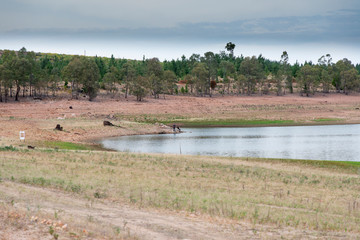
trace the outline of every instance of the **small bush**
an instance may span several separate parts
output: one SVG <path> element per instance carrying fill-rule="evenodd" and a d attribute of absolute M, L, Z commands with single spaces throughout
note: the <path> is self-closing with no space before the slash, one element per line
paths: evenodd
<path fill-rule="evenodd" d="M 10 146 L 0 147 L 0 151 L 17 151 L 19 150 L 11 145 Z"/>

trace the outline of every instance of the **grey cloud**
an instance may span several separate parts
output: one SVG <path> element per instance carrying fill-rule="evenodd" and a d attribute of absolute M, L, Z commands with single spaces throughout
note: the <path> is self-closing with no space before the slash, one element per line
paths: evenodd
<path fill-rule="evenodd" d="M 55 2 L 42 0 L 2 0 L 0 11 L 0 48 L 9 48 L 13 42 L 17 42 L 16 48 L 28 46 L 30 42 L 35 43 L 39 51 L 52 45 L 54 49 L 65 49 L 71 45 L 76 45 L 76 49 L 101 49 L 111 46 L 111 49 L 132 44 L 132 47 L 125 47 L 125 50 L 138 51 L 143 45 L 144 52 L 154 46 L 160 49 L 164 46 L 169 48 L 166 53 L 178 51 L 182 45 L 182 53 L 194 46 L 221 46 L 214 49 L 222 49 L 224 43 L 231 41 L 239 45 L 244 44 L 250 44 L 259 49 L 263 46 L 275 46 L 279 53 L 285 45 L 294 45 L 296 50 L 300 44 L 316 44 L 335 51 L 345 46 L 351 54 L 357 47 L 360 37 L 360 1 L 348 0 L 309 0 L 299 1 L 279 0 L 275 1 L 263 0 L 245 0 L 241 1 L 229 0 L 218 1 L 212 0 L 201 0 L 197 1 L 187 0 L 182 1 L 162 0 L 115 1 L 105 0 L 101 2 L 92 0 L 79 0 L 75 1 L 65 0 Z"/>
<path fill-rule="evenodd" d="M 241 38 L 251 40 L 264 38 L 265 41 L 286 39 L 290 40 L 309 41 L 322 40 L 335 41 L 339 40 L 358 41 L 360 34 L 360 10 L 342 10 L 328 15 L 320 16 L 298 17 L 258 18 L 259 19 L 217 23 L 184 23 L 172 28 L 133 28 L 103 29 L 92 29 L 77 30 L 57 29 L 42 31 L 26 31 L 16 31 L 8 32 L 9 34 L 20 33 L 31 33 L 51 35 L 73 34 L 81 36 L 114 37 L 131 38 L 140 37 L 148 39 L 187 39 L 185 38 L 197 39 Z"/>
<path fill-rule="evenodd" d="M 355 44 L 360 40 L 360 10 L 342 10 L 326 15 L 303 17 L 288 17 L 266 18 L 217 23 L 184 23 L 172 28 L 143 28 L 91 29 L 75 30 L 67 29 L 27 30 L 9 31 L 3 34 L 9 36 L 32 35 L 37 36 L 70 37 L 79 38 L 104 39 L 109 38 L 126 40 L 133 39 L 144 39 L 158 41 L 196 41 L 196 40 L 209 42 L 230 41 L 267 43 L 300 42 L 325 42 L 329 43 L 333 42 Z"/>
<path fill-rule="evenodd" d="M 356 9 L 360 8 L 360 2 L 356 0 L 304 0 L 300 1 L 278 0 L 225 0 L 221 1 L 215 0 L 184 0 L 180 1 L 168 0 L 105 0 L 101 1 L 95 0 L 64 0 L 60 1 L 38 0 L 2 0 L 0 11 L 0 29 L 43 28 L 90 28 L 140 28 L 175 27 L 181 22 L 197 23 L 202 22 L 232 22 L 238 20 L 245 20 L 261 18 L 322 15 L 329 11 L 334 11 L 343 8 Z"/>

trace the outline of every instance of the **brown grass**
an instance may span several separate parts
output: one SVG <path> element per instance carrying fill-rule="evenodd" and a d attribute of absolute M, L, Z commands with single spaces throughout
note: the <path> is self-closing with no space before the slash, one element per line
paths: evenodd
<path fill-rule="evenodd" d="M 325 231 L 360 233 L 360 199 L 358 194 L 360 190 L 360 176 L 341 169 L 330 169 L 297 165 L 285 162 L 263 163 L 259 159 L 255 162 L 238 158 L 231 158 L 145 154 L 119 153 L 84 151 L 55 151 L 49 150 L 28 151 L 20 150 L 2 152 L 1 169 L 1 176 L 3 180 L 40 186 L 47 188 L 53 188 L 75 193 L 88 198 L 101 199 L 132 204 L 142 207 L 166 209 L 174 211 L 183 211 L 248 222 L 254 224 L 269 224 L 280 228 L 287 227 Z"/>

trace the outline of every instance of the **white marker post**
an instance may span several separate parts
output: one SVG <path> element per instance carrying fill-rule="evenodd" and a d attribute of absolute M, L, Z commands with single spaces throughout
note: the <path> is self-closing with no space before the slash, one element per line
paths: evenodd
<path fill-rule="evenodd" d="M 19 133 L 20 141 L 22 141 L 22 139 L 25 143 L 25 131 L 20 131 Z"/>

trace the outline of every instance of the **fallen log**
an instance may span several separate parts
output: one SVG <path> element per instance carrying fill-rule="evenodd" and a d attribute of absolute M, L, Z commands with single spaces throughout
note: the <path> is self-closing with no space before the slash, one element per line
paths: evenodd
<path fill-rule="evenodd" d="M 109 121 L 103 121 L 103 125 L 106 126 L 116 126 L 114 124 Z"/>

